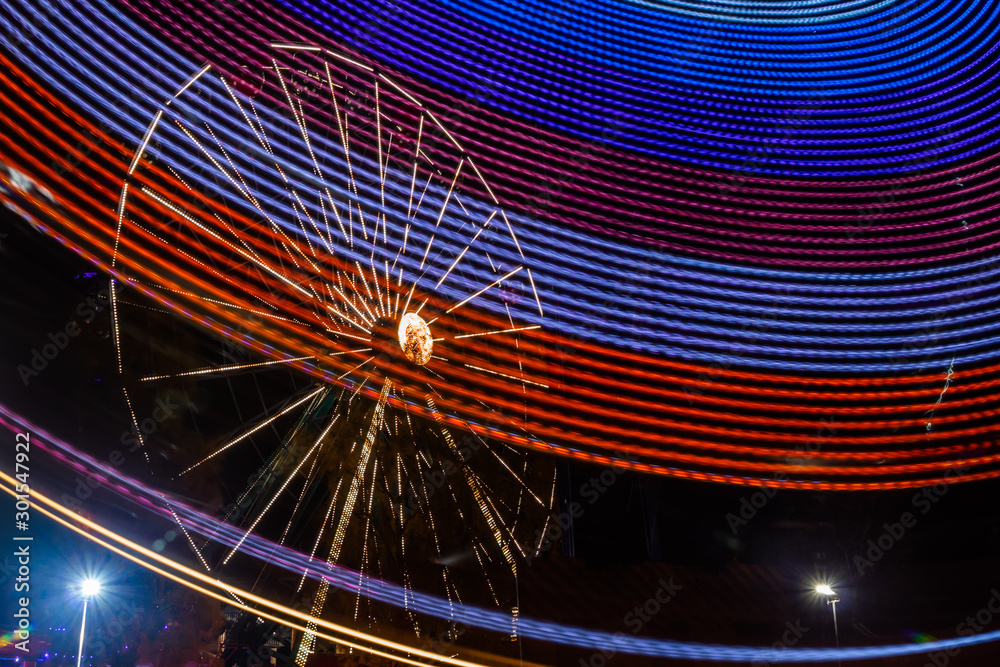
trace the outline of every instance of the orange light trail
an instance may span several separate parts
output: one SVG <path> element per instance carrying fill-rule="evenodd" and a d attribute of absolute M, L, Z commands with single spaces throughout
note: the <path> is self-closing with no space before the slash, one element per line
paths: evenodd
<path fill-rule="evenodd" d="M 954 371 L 946 405 L 939 404 L 943 374 L 871 377 L 814 377 L 701 366 L 571 339 L 546 329 L 518 328 L 484 311 L 464 308 L 451 338 L 469 342 L 463 349 L 447 349 L 454 366 L 441 372 L 462 391 L 439 400 L 448 424 L 549 453 L 651 473 L 734 484 L 837 489 L 906 488 L 941 482 L 941 473 L 956 467 L 981 469 L 948 477 L 953 482 L 1000 476 L 998 446 L 1000 409 L 993 408 L 1000 398 L 1000 364 Z M 256 225 L 257 234 L 241 239 L 250 253 L 268 266 L 284 266 L 283 279 L 261 270 L 252 280 L 245 260 L 208 231 L 224 218 L 250 226 L 255 221 L 196 190 L 191 197 L 201 204 L 183 229 L 196 234 L 212 267 L 177 247 L 188 240 L 179 227 L 141 223 L 119 236 L 123 193 L 100 184 L 121 180 L 134 156 L 52 94 L 38 87 L 13 63 L 0 54 L 6 70 L 0 73 L 0 101 L 18 115 L 6 122 L 33 151 L 2 157 L 57 185 L 63 211 L 41 201 L 34 202 L 48 216 L 51 236 L 125 283 L 131 283 L 168 308 L 268 356 L 330 382 L 346 376 L 365 359 L 356 341 L 326 335 L 316 311 L 303 304 L 302 291 L 325 293 L 322 280 L 334 271 L 356 276 L 367 286 L 366 272 L 332 253 L 315 258 L 305 246 L 266 225 Z M 154 165 L 133 174 L 146 188 L 131 187 L 127 197 L 168 219 L 182 220 L 186 217 L 149 194 L 160 187 L 183 190 L 175 176 Z M 515 415 L 527 399 L 533 438 L 482 426 L 492 415 L 479 405 L 485 401 Z M 433 293 L 421 294 L 390 279 L 381 284 L 375 271 L 375 290 L 388 290 L 376 303 L 415 298 L 439 314 L 459 309 Z M 277 311 L 248 339 L 235 333 L 239 309 L 261 311 L 262 293 Z M 84 187 L 54 171 L 50 165 L 64 154 L 87 160 L 86 175 L 94 180 Z M 536 351 L 523 356 L 499 334 L 517 329 L 521 347 Z M 402 383 L 418 379 L 404 364 L 385 371 Z M 392 397 L 390 404 L 430 417 L 425 407 Z M 817 451 L 802 451 L 829 422 L 833 423 Z M 829 401 L 821 419 L 810 402 Z M 801 466 L 782 462 L 789 457 L 806 459 Z M 796 479 L 768 479 L 772 473 L 786 473 Z M 342 291 L 338 298 L 361 314 Z M 932 410 L 934 430 L 923 431 Z M 366 387 L 362 391 L 375 400 L 378 391 Z M 494 366 L 481 371 L 487 353 Z M 135 233 L 156 228 L 156 235 Z M 116 256 L 119 269 L 108 264 Z"/>

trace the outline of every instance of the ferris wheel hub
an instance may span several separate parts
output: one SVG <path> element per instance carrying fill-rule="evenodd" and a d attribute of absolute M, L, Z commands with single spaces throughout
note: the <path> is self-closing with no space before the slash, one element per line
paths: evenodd
<path fill-rule="evenodd" d="M 412 362 L 419 365 L 424 365 L 428 363 L 431 357 L 433 349 L 433 338 L 428 325 L 418 314 L 410 312 L 403 315 L 400 321 L 398 329 L 398 342 L 405 356 Z"/>

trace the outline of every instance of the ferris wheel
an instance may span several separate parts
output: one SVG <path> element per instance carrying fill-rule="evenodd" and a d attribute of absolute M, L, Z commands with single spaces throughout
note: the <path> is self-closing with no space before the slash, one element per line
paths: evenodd
<path fill-rule="evenodd" d="M 113 263 L 123 277 L 112 290 L 115 343 L 125 399 L 154 483 L 169 496 L 217 508 L 233 526 L 307 553 L 317 567 L 346 566 L 359 572 L 357 591 L 331 591 L 325 580 L 311 593 L 310 613 L 315 619 L 329 613 L 371 626 L 408 624 L 418 636 L 431 632 L 413 610 L 389 610 L 365 598 L 365 582 L 372 577 L 443 595 L 450 603 L 472 602 L 510 609 L 516 625 L 518 563 L 541 550 L 556 499 L 554 463 L 514 447 L 497 433 L 531 433 L 525 388 L 545 388 L 528 363 L 533 352 L 520 333 L 540 328 L 544 308 L 514 227 L 473 158 L 432 112 L 385 74 L 342 54 L 312 46 L 272 45 L 271 63 L 231 78 L 202 68 L 160 107 L 149 125 L 122 185 Z M 189 547 L 208 571 L 264 575 L 270 563 L 184 532 Z M 173 395 L 186 407 L 182 417 L 149 434 L 142 431 L 142 406 Z M 315 648 L 315 636 L 307 633 L 297 647 L 298 664 Z M 296 572 L 298 594 L 309 590 L 309 571 Z"/>

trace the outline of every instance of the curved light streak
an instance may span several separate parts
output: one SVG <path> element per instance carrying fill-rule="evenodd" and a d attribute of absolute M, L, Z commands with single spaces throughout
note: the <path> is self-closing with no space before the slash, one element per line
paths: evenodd
<path fill-rule="evenodd" d="M 1000 631 L 921 644 L 833 649 L 789 649 L 776 654 L 772 648 L 733 647 L 650 639 L 588 630 L 522 617 L 518 619 L 519 635 L 540 640 L 594 649 L 612 647 L 616 652 L 657 657 L 742 662 L 765 660 L 788 663 L 876 658 L 931 652 L 1000 640 Z M 143 556 L 132 560 L 148 568 L 151 560 L 172 568 L 188 578 L 170 576 L 177 582 L 193 587 L 191 580 L 227 591 L 301 621 L 312 621 L 328 630 L 368 643 L 463 667 L 472 667 L 476 664 L 427 652 L 417 648 L 371 636 L 347 627 L 315 619 L 218 581 L 145 548 L 64 507 L 33 489 L 32 498 L 46 506 L 34 508 L 88 538 L 95 539 L 81 525 L 106 537 Z M 95 475 L 112 490 L 169 519 L 172 510 L 189 523 L 186 528 L 234 543 L 242 537 L 241 531 L 179 503 L 171 502 L 169 510 L 162 496 L 104 464 L 100 464 L 0 405 L 1 422 L 9 430 L 25 429 L 44 442 L 41 447 L 79 470 Z M 380 600 L 401 605 L 405 596 L 424 613 L 435 614 L 494 631 L 508 631 L 510 620 L 506 614 L 462 605 L 452 605 L 421 593 L 406 591 L 387 582 L 369 580 L 364 587 Z M 245 541 L 258 553 L 288 568 L 312 569 L 311 578 L 328 580 L 332 586 L 357 587 L 357 574 L 341 568 L 332 568 L 322 574 L 317 573 L 307 556 L 250 535 Z M 0 470 L 4 491 L 15 496 L 16 480 Z M 233 604 L 229 599 L 199 586 L 199 591 Z M 362 651 L 373 652 L 371 646 L 353 644 Z M 326 636 L 333 641 L 348 643 L 342 637 Z M 251 613 L 264 615 L 255 609 L 239 605 Z M 277 622 L 288 623 L 285 619 L 269 617 Z M 118 550 L 121 555 L 131 557 L 128 553 Z"/>

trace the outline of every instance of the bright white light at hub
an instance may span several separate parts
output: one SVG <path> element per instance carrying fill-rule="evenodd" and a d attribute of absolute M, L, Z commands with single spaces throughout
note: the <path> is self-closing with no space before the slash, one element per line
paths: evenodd
<path fill-rule="evenodd" d="M 823 595 L 834 595 L 834 591 L 829 585 L 825 584 L 821 584 L 816 586 L 816 592 Z"/>

